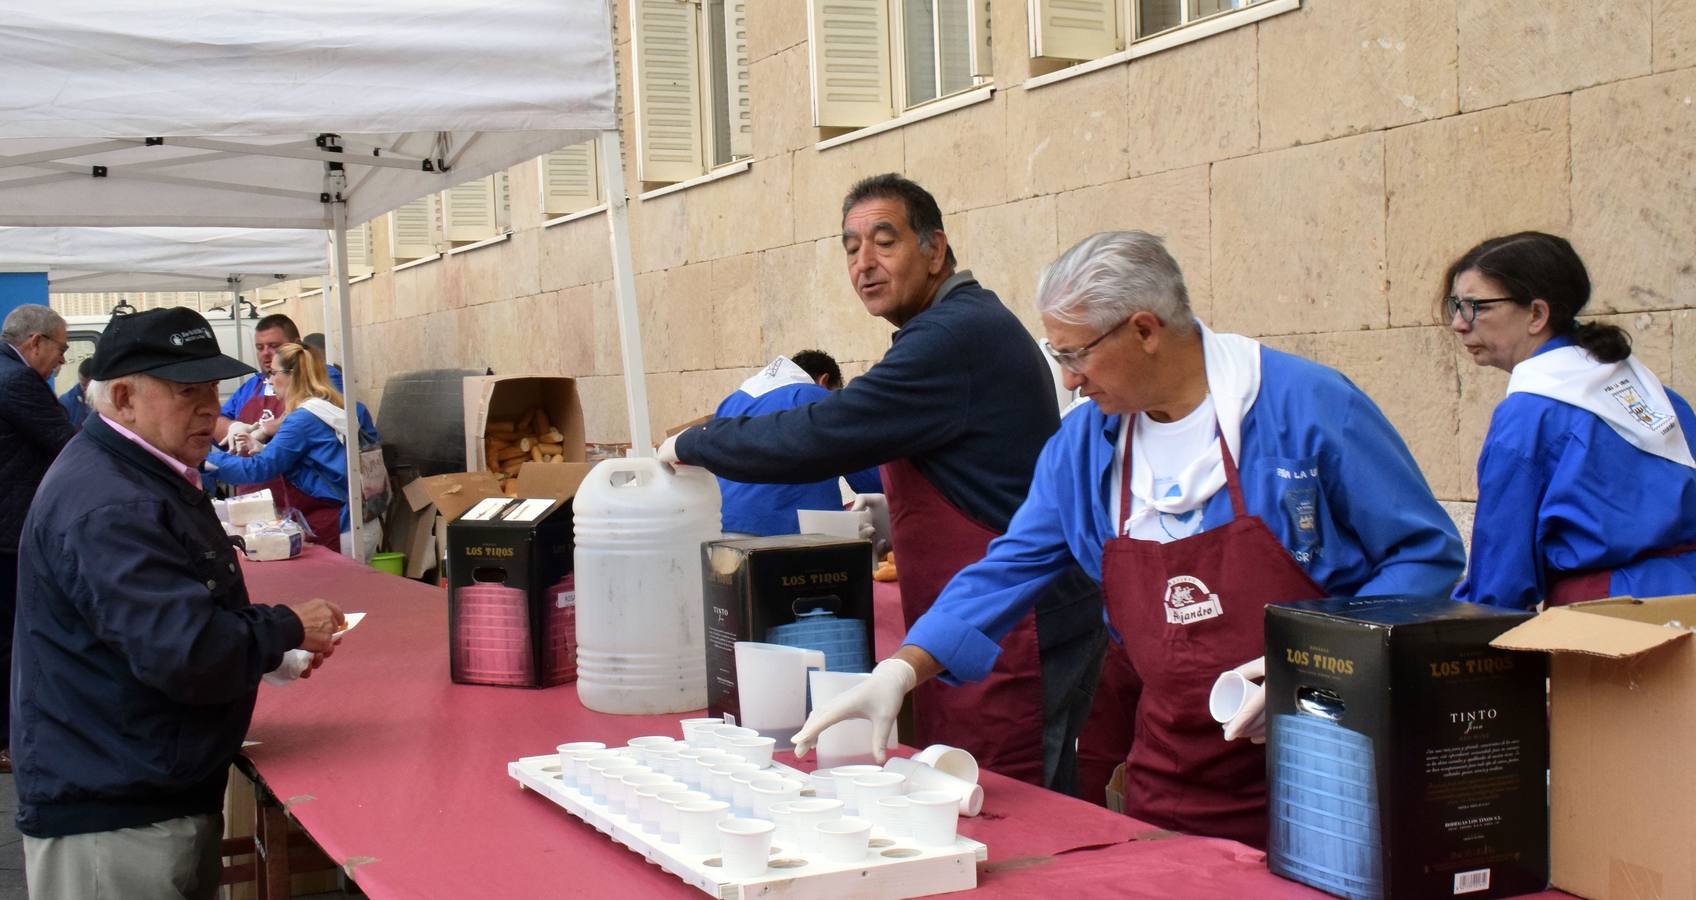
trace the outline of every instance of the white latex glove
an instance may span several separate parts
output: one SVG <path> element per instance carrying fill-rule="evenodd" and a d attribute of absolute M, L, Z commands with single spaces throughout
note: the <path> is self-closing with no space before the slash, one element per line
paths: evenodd
<path fill-rule="evenodd" d="M 871 510 L 870 534 L 865 533 L 867 528 L 862 527 L 862 536 L 873 542 L 874 560 L 880 560 L 891 549 L 892 541 L 890 518 L 886 495 L 880 493 L 856 495 L 849 508 L 854 511 Z"/>
<path fill-rule="evenodd" d="M 221 442 L 225 448 L 231 452 L 239 452 L 237 448 L 251 431 L 253 427 L 247 423 L 236 421 L 229 424 L 224 440 Z"/>
<path fill-rule="evenodd" d="M 1229 741 L 1247 737 L 1252 743 L 1261 744 L 1266 742 L 1265 692 L 1263 688 L 1248 694 L 1237 714 L 1223 726 L 1224 738 Z M 1251 681 L 1262 681 L 1265 676 L 1265 657 L 1260 657 L 1236 667 L 1235 671 Z"/>
<path fill-rule="evenodd" d="M 674 466 L 681 464 L 677 455 L 676 444 L 683 431 L 666 439 L 657 450 L 657 458 L 663 463 Z"/>
<path fill-rule="evenodd" d="M 792 736 L 796 758 L 802 758 L 815 746 L 819 735 L 828 728 L 844 720 L 857 718 L 870 720 L 872 724 L 872 753 L 880 765 L 886 759 L 886 748 L 904 697 L 916 685 L 916 673 L 912 666 L 903 660 L 891 657 L 880 662 L 865 681 L 839 696 L 823 708 L 814 708 L 799 732 Z"/>

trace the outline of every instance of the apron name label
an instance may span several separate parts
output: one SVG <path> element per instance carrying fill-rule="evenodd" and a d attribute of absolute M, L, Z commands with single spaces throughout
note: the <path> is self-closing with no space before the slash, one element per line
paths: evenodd
<path fill-rule="evenodd" d="M 1210 592 L 1205 584 L 1192 576 L 1182 575 L 1169 578 L 1164 599 L 1166 621 L 1170 624 L 1188 624 L 1221 616 L 1223 612 L 1218 595 Z"/>

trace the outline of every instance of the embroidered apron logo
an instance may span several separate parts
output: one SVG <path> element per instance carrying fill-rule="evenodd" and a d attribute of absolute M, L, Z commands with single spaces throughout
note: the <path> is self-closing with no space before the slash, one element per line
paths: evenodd
<path fill-rule="evenodd" d="M 1165 594 L 1165 616 L 1168 624 L 1187 624 L 1221 616 L 1222 608 L 1218 595 L 1210 593 L 1206 585 L 1197 578 L 1182 575 L 1169 578 Z"/>
<path fill-rule="evenodd" d="M 1633 419 L 1647 429 L 1663 435 L 1669 433 L 1676 424 L 1676 420 L 1672 415 L 1661 413 L 1650 406 L 1632 380 L 1628 378 L 1622 378 L 1604 386 L 1603 390 L 1624 408 Z"/>

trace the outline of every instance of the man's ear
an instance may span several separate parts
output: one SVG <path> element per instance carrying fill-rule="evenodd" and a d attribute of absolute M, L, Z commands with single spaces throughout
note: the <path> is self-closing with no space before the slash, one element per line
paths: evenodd
<path fill-rule="evenodd" d="M 937 229 L 931 236 L 928 272 L 933 275 L 939 274 L 945 269 L 949 246 L 947 236 L 943 230 Z"/>

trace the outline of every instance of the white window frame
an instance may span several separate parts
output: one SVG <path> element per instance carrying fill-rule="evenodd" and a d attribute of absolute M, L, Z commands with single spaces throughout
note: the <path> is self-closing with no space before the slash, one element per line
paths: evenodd
<path fill-rule="evenodd" d="M 1125 44 L 1125 24 L 1133 21 L 1137 0 L 1103 0 L 1113 5 L 1115 11 L 1114 36 L 1118 50 L 1090 59 L 1074 59 L 1052 55 L 1045 45 L 1041 19 L 1050 0 L 1026 0 L 1030 39 L 1029 54 L 1033 62 L 1064 67 L 1035 75 L 1025 81 L 1023 87 L 1033 89 L 1127 62 L 1299 9 L 1302 0 L 1258 0 L 1249 6 L 1218 12 Z M 1191 0 L 1185 0 L 1184 8 L 1187 15 Z"/>
<path fill-rule="evenodd" d="M 744 165 L 753 155 L 751 102 L 746 18 L 747 0 L 723 0 L 722 60 L 714 54 L 713 25 L 707 3 L 702 0 L 630 0 L 632 82 L 634 86 L 637 179 L 647 190 L 694 180 L 724 167 Z M 722 62 L 725 72 L 723 111 L 713 89 L 715 67 Z M 721 144 L 726 148 L 727 158 L 717 159 Z"/>
<path fill-rule="evenodd" d="M 904 26 L 907 0 L 807 0 L 809 60 L 813 122 L 826 143 L 851 135 L 895 121 L 913 121 L 916 114 L 933 104 L 957 104 L 958 99 L 993 87 L 992 56 L 989 43 L 989 0 L 967 0 L 965 67 L 971 83 L 913 104 L 906 103 L 908 80 Z M 935 54 L 938 82 L 943 64 L 940 45 Z"/>

